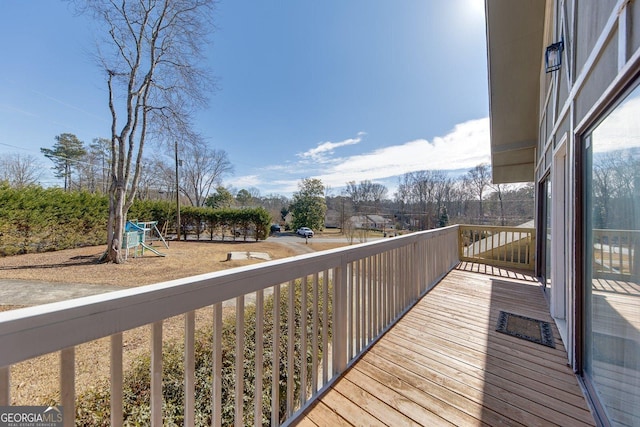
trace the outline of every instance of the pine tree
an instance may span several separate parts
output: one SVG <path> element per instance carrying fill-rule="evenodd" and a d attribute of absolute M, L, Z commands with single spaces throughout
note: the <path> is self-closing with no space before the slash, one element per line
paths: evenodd
<path fill-rule="evenodd" d="M 44 156 L 51 160 L 54 164 L 53 168 L 55 177 L 64 179 L 64 187 L 65 191 L 70 191 L 71 187 L 72 168 L 82 157 L 86 155 L 86 150 L 83 142 L 78 139 L 76 135 L 68 133 L 64 133 L 55 137 L 56 142 L 53 147 L 53 149 L 43 148 L 40 149 Z"/>

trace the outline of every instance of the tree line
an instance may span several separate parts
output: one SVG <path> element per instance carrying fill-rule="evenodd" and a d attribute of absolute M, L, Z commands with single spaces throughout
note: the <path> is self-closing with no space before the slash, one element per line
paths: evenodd
<path fill-rule="evenodd" d="M 304 179 L 299 184 L 299 191 L 294 193 L 292 201 L 280 210 L 284 214 L 290 212 L 293 216 L 293 228 L 304 226 L 320 229 L 326 226 L 347 229 L 352 225 L 352 218 L 381 217 L 396 229 L 413 231 L 430 229 L 451 224 L 468 223 L 486 225 L 519 225 L 534 219 L 534 187 L 532 183 L 516 185 L 492 184 L 491 179 L 491 170 L 488 164 L 479 164 L 460 177 L 451 177 L 443 171 L 426 170 L 408 173 L 399 178 L 397 189 L 391 198 L 385 185 L 367 180 L 357 183 L 353 181 L 347 182 L 344 190 L 338 195 L 331 195 L 319 179 Z"/>
<path fill-rule="evenodd" d="M 305 225 L 319 231 L 327 226 L 348 229 L 353 216 L 376 215 L 384 217 L 398 230 L 422 230 L 458 223 L 517 225 L 533 220 L 534 190 L 533 184 L 517 185 L 491 184 L 491 168 L 485 164 L 474 167 L 462 176 L 452 177 L 441 171 L 418 171 L 405 174 L 399 178 L 396 191 L 391 195 L 386 186 L 371 181 L 347 182 L 340 194 L 334 195 L 319 179 L 307 178 L 300 181 L 298 191 L 290 198 L 276 194 L 262 196 L 256 188 L 238 189 L 221 185 L 220 181 L 208 180 L 212 188 L 207 184 L 206 191 L 190 194 L 186 184 L 179 186 L 179 199 L 182 207 L 181 234 L 195 234 L 197 238 L 218 237 L 266 238 L 268 225 L 273 221 L 294 230 Z M 45 190 L 34 185 L 36 177 L 7 180 L 7 172 L 2 175 L 5 194 L 9 188 L 21 189 L 24 202 L 31 197 L 31 203 L 37 205 L 39 199 L 50 197 L 67 204 L 56 209 L 70 218 L 80 218 L 87 214 L 87 222 L 105 225 L 109 207 L 105 201 L 104 178 L 99 171 L 108 158 L 100 148 L 107 144 L 96 140 L 83 151 L 84 145 L 70 134 L 61 134 L 56 140 L 58 144 L 52 149 L 55 168 L 63 175 L 68 174 L 65 188 Z M 5 238 L 13 233 L 21 236 L 8 252 L 19 253 L 69 247 L 93 243 L 103 243 L 105 233 L 95 229 L 84 233 L 70 232 L 66 227 L 68 221 L 50 218 L 41 222 L 35 221 L 36 210 L 4 203 L 3 223 L 13 231 L 5 231 Z M 175 232 L 176 214 L 175 172 L 165 163 L 162 174 L 153 173 L 155 180 L 145 180 L 128 215 L 132 218 L 159 221 Z M 205 182 L 192 178 L 211 174 L 201 167 L 206 163 L 200 154 L 198 163 L 186 155 L 181 167 L 192 171 L 184 181 Z M 614 191 L 602 182 L 614 182 L 616 168 L 599 168 L 596 177 L 599 193 L 608 194 Z M 50 229 L 59 224 L 55 238 L 42 238 L 40 243 L 30 246 L 26 244 L 37 229 L 45 224 Z M 80 206 L 71 201 L 75 196 L 84 200 L 95 194 L 97 202 L 89 204 L 104 210 L 101 214 L 87 212 L 87 206 Z M 27 170 L 28 159 L 8 156 L 0 160 L 0 165 L 13 165 L 15 169 Z M 235 217 L 238 208 L 242 212 L 260 207 L 255 219 L 248 220 Z M 599 198 L 601 218 L 614 216 L 605 198 Z M 76 156 L 84 160 L 73 159 L 69 152 L 61 156 L 69 140 Z M 227 212 L 228 219 L 221 221 L 212 212 Z M 223 170 L 227 160 L 215 162 L 218 171 Z M 248 223 L 258 223 L 259 227 L 246 227 Z M 618 184 L 615 191 L 621 192 L 624 186 Z M 147 211 L 140 211 L 140 206 L 148 206 Z M 27 218 L 32 218 L 32 224 L 25 224 Z M 74 231 L 83 227 L 71 226 Z"/>

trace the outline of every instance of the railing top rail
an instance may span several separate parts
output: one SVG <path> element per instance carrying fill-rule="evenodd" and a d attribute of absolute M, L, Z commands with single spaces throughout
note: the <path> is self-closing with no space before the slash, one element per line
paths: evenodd
<path fill-rule="evenodd" d="M 640 234 L 640 230 L 620 229 L 593 229 L 593 232 L 598 233 L 614 233 L 633 234 Z"/>
<path fill-rule="evenodd" d="M 459 226 L 460 230 L 486 230 L 495 231 L 500 232 L 498 231 L 515 232 L 526 232 L 531 233 L 535 232 L 535 228 L 530 227 L 508 226 L 481 225 L 460 224 Z"/>
<path fill-rule="evenodd" d="M 457 225 L 444 228 L 427 231 L 340 248 L 211 273 L 71 300 L 4 312 L 0 312 L 0 366 L 5 366 L 40 355 L 108 336 L 208 306 L 294 279 L 334 268 L 356 260 L 392 250 L 415 243 L 423 239 L 431 239 L 450 233 L 457 234 Z M 62 328 L 73 333 L 60 333 Z"/>

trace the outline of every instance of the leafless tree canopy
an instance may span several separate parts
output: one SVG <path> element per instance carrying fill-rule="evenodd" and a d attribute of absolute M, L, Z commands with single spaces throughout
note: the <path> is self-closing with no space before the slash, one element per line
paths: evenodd
<path fill-rule="evenodd" d="M 489 164 L 480 164 L 469 170 L 465 178 L 465 180 L 468 186 L 479 199 L 479 217 L 478 221 L 482 221 L 484 217 L 483 208 L 483 196 L 486 189 L 491 185 L 491 170 Z"/>
<path fill-rule="evenodd" d="M 104 38 L 98 48 L 98 61 L 106 76 L 109 108 L 111 115 L 111 159 L 110 208 L 108 230 L 108 261 L 122 262 L 119 249 L 127 212 L 134 200 L 140 178 L 142 159 L 145 143 L 148 138 L 174 140 L 179 135 L 193 135 L 191 119 L 195 110 L 205 105 L 207 92 L 213 87 L 207 70 L 201 67 L 203 49 L 213 28 L 211 20 L 214 0 L 93 0 L 77 3 L 80 10 L 93 15 Z"/>
<path fill-rule="evenodd" d="M 385 185 L 366 180 L 356 184 L 354 180 L 347 183 L 346 193 L 351 199 L 357 213 L 358 212 L 368 211 L 364 213 L 377 213 L 380 202 L 387 197 L 388 191 Z"/>
<path fill-rule="evenodd" d="M 42 175 L 43 165 L 33 156 L 14 153 L 5 155 L 0 158 L 0 181 L 6 182 L 11 186 L 15 188 L 23 188 L 32 185 L 36 185 L 39 181 Z"/>
<path fill-rule="evenodd" d="M 205 202 L 215 189 L 222 184 L 222 179 L 233 172 L 233 167 L 225 150 L 211 148 L 202 140 L 179 145 L 179 158 L 180 163 L 179 172 L 179 188 L 181 195 L 185 197 L 192 206 L 204 206 Z M 164 158 L 156 157 L 151 164 L 151 169 L 155 170 L 155 174 L 158 178 L 159 187 L 165 188 L 170 192 L 175 191 L 175 162 L 167 160 L 168 156 Z"/>

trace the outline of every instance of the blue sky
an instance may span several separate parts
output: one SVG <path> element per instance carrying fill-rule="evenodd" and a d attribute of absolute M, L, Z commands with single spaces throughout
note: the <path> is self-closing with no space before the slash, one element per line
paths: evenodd
<path fill-rule="evenodd" d="M 196 128 L 213 148 L 225 150 L 236 170 L 224 183 L 237 189 L 255 187 L 263 194 L 292 194 L 303 177 L 319 177 L 337 195 L 346 182 L 369 179 L 387 185 L 392 193 L 399 174 L 422 169 L 465 170 L 489 159 L 488 98 L 483 0 L 340 0 L 306 1 L 223 0 L 218 3 L 215 18 L 216 28 L 207 51 L 208 62 L 220 89 L 210 96 L 209 107 L 197 115 Z M 88 144 L 95 137 L 109 137 L 106 81 L 93 60 L 97 38 L 88 17 L 74 15 L 66 2 L 47 0 L 2 0 L 0 7 L 0 50 L 3 56 L 0 72 L 0 153 L 29 154 L 40 158 L 45 169 L 52 164 L 40 154 L 39 147 L 52 147 L 56 134 L 73 133 Z M 44 184 L 59 184 L 50 174 Z"/>

